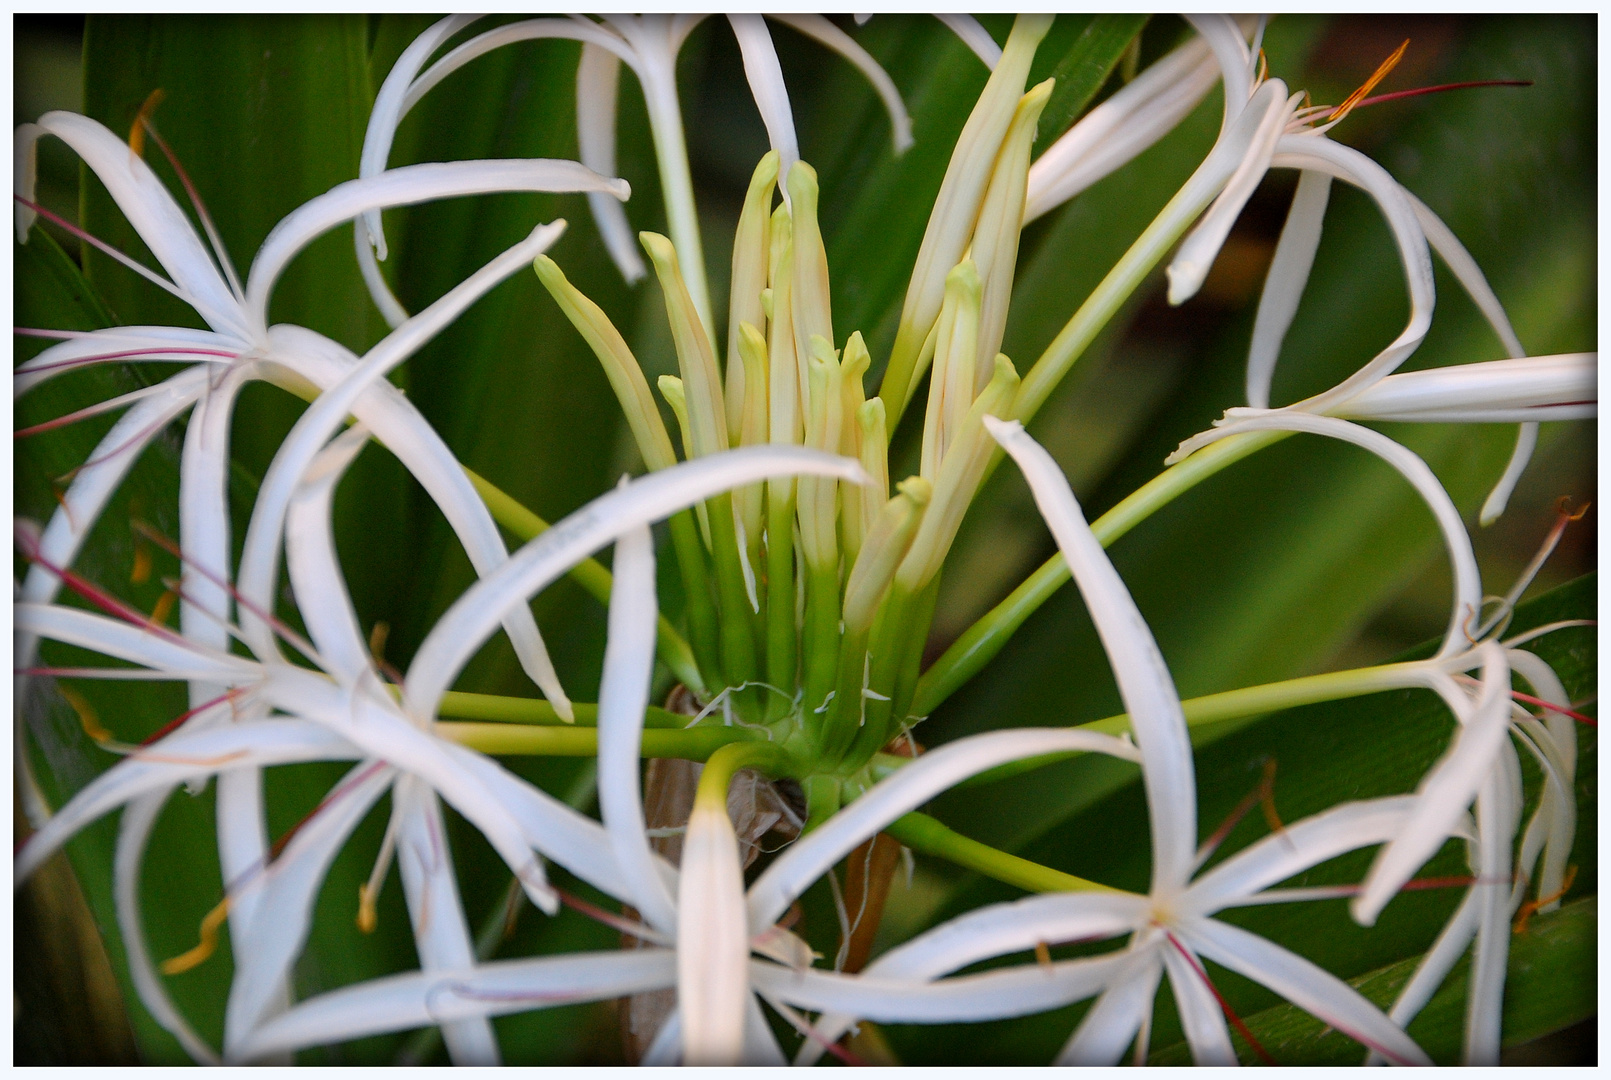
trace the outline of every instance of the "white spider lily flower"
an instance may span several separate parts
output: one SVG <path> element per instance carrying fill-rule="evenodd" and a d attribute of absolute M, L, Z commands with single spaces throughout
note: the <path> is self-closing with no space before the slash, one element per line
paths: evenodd
<path fill-rule="evenodd" d="M 442 20 L 416 39 L 397 61 L 379 92 L 365 139 L 359 175 L 370 178 L 384 172 L 397 127 L 408 111 L 445 77 L 472 60 L 508 43 L 548 38 L 572 39 L 583 43 L 577 78 L 578 138 L 581 162 L 594 170 L 614 172 L 617 89 L 621 62 L 629 66 L 641 83 L 648 110 L 672 240 L 706 331 L 713 330 L 704 261 L 675 75 L 676 61 L 685 40 L 705 15 L 606 15 L 598 22 L 578 16 L 537 18 L 506 24 L 461 43 L 427 69 L 429 57 L 478 16 L 455 16 Z M 742 53 L 746 75 L 773 148 L 780 153 L 782 178 L 799 155 L 788 95 L 776 53 L 760 15 L 728 16 Z M 778 14 L 770 17 L 818 41 L 854 64 L 872 83 L 890 116 L 896 153 L 902 153 L 912 142 L 909 118 L 892 79 L 861 46 L 821 14 Z M 590 195 L 590 206 L 611 257 L 629 283 L 647 273 L 623 209 L 617 202 Z M 357 254 L 376 304 L 394 326 L 407 317 L 381 275 L 375 260 L 386 258 L 386 245 L 378 210 L 356 225 Z M 952 27 L 968 41 L 967 27 Z"/>
<path fill-rule="evenodd" d="M 1193 1054 L 1200 1064 L 1231 1064 L 1235 1060 L 1224 1019 L 1199 957 L 1206 957 L 1255 980 L 1396 1061 L 1424 1062 L 1428 1059 L 1400 1028 L 1346 984 L 1317 966 L 1255 935 L 1210 918 L 1226 907 L 1278 898 L 1260 896 L 1267 887 L 1342 852 L 1391 838 L 1415 803 L 1406 797 L 1343 805 L 1268 838 L 1197 879 L 1195 788 L 1187 728 L 1168 670 L 1130 596 L 1090 531 L 1055 462 L 1017 425 L 986 419 L 990 432 L 1020 465 L 1084 596 L 1110 659 L 1137 738 L 1153 836 L 1154 866 L 1150 894 L 1082 893 L 1044 896 L 974 912 L 908 943 L 867 968 L 868 978 L 881 974 L 930 979 L 979 960 L 1053 941 L 1132 933 L 1127 952 L 1070 963 L 1089 974 L 1067 1001 L 1102 993 L 1059 1057 L 1060 1063 L 1113 1063 L 1134 1040 L 1143 1061 L 1154 988 L 1167 970 Z M 836 1016 L 820 1035 L 835 1038 L 849 1020 Z"/>
<path fill-rule="evenodd" d="M 1330 411 L 1347 419 L 1402 422 L 1534 423 L 1549 420 L 1594 419 L 1597 415 L 1597 353 L 1573 353 L 1473 363 L 1392 375 L 1372 384 Z"/>
<path fill-rule="evenodd" d="M 361 428 L 348 432 L 315 458 L 283 512 L 292 588 L 315 643 L 308 648 L 322 672 L 292 666 L 245 634 L 261 658 L 250 662 L 157 628 L 130 625 L 74 609 L 27 603 L 16 606 L 20 631 L 92 649 L 151 670 L 227 688 L 234 694 L 94 781 L 33 837 L 18 856 L 18 881 L 87 822 L 121 803 L 160 804 L 177 783 L 294 760 L 364 759 L 364 764 L 327 799 L 329 807 L 272 862 L 266 857 L 225 883 L 228 899 L 256 915 L 235 932 L 237 965 L 225 1050 L 239 1057 L 250 1033 L 277 1012 L 275 998 L 305 940 L 315 895 L 331 858 L 372 802 L 394 785 L 394 825 L 423 971 L 462 969 L 473 958 L 434 799 L 438 792 L 486 835 L 539 905 L 552 912 L 556 901 L 532 852 L 540 852 L 606 892 L 637 898 L 618 868 L 610 833 L 504 771 L 488 759 L 430 734 L 430 716 L 408 715 L 384 692 L 368 661 L 332 547 L 329 501 L 338 477 L 367 437 Z M 802 471 L 859 479 L 855 463 L 802 449 L 764 448 L 735 452 L 667 470 L 584 508 L 521 551 L 520 569 L 545 584 L 575 562 L 578 541 L 590 551 L 628 532 L 637 547 L 647 546 L 639 532 L 652 520 L 734 485 Z M 497 1049 L 484 1019 L 464 1018 L 446 1026 L 455 1060 L 495 1062 Z M 212 1052 L 191 1035 L 150 971 L 135 975 L 153 1008 L 205 1060 Z M 255 719 L 225 724 L 242 696 L 298 720 Z M 649 589 L 649 642 L 653 642 L 652 559 L 648 575 L 628 575 L 635 595 Z M 275 484 L 268 481 L 255 523 L 275 519 Z M 153 810 L 124 860 L 135 874 Z M 276 465 L 292 461 L 298 440 L 293 436 Z M 494 611 L 481 636 L 491 633 L 503 617 Z M 651 860 L 645 872 L 657 876 L 672 873 Z M 275 594 L 272 569 L 267 576 L 267 594 Z M 243 593 L 242 610 L 257 606 Z M 630 655 L 651 658 L 653 647 Z"/>
<path fill-rule="evenodd" d="M 235 284 L 227 253 L 217 249 L 215 264 L 176 203 L 142 159 L 102 125 L 82 116 L 55 111 L 17 130 L 18 188 L 23 200 L 33 200 L 36 141 L 47 133 L 61 137 L 92 167 L 173 281 L 149 275 L 197 308 L 212 331 L 159 327 L 115 328 L 72 337 L 17 368 L 14 395 L 79 364 L 106 361 L 208 361 L 180 372 L 132 408 L 111 430 L 78 473 L 40 540 L 41 564 L 30 571 L 19 597 L 46 602 L 58 591 L 57 579 L 42 565 L 69 566 L 112 492 L 152 438 L 193 405 L 199 412 L 188 430 L 181 477 L 181 541 L 195 573 L 187 572 L 182 618 L 186 631 L 215 646 L 224 643 L 218 620 L 229 621 L 229 536 L 226 488 L 229 426 L 238 392 L 251 379 L 266 378 L 295 389 L 324 389 L 339 382 L 358 361 L 346 348 L 301 327 L 267 325 L 267 305 L 275 283 L 292 257 L 321 233 L 369 209 L 500 190 L 602 190 L 624 199 L 628 189 L 570 162 L 532 161 L 464 162 L 397 170 L 383 178 L 347 182 L 294 211 L 273 230 L 254 260 L 245 288 Z M 411 404 L 389 387 L 373 385 L 353 404 L 354 414 L 394 451 L 440 505 L 478 571 L 486 572 L 507 554 L 493 520 L 440 439 Z M 524 668 L 555 702 L 565 701 L 530 613 L 513 613 L 509 629 Z M 35 215 L 27 203 L 16 212 L 19 238 L 25 241 Z M 380 348 L 422 345 L 417 326 L 406 336 L 389 338 Z M 479 293 L 472 289 L 455 294 L 460 308 Z M 19 642 L 19 666 L 26 666 L 30 644 Z"/>

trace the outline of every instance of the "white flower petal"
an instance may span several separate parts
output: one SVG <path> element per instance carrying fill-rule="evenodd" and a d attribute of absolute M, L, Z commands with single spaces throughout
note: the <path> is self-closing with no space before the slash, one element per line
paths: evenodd
<path fill-rule="evenodd" d="M 1397 368 L 1420 345 L 1430 325 L 1434 302 L 1434 284 L 1429 250 L 1424 232 L 1403 188 L 1379 165 L 1360 152 L 1319 135 L 1284 135 L 1277 143 L 1272 166 L 1325 172 L 1363 189 L 1376 202 L 1394 237 L 1404 269 L 1410 301 L 1410 317 L 1404 330 L 1373 359 L 1336 387 L 1298 403 L 1293 407 L 1323 413 Z"/>
<path fill-rule="evenodd" d="M 1238 1064 L 1221 1007 L 1214 991 L 1208 984 L 1206 971 L 1201 961 L 1180 938 L 1178 925 L 1172 928 L 1181 947 L 1167 940 L 1156 946 L 1168 974 L 1172 991 L 1186 1039 L 1191 1049 L 1194 1063 L 1200 1066 L 1230 1066 Z"/>
<path fill-rule="evenodd" d="M 439 1024 L 470 1017 L 501 1015 L 564 1004 L 614 998 L 663 988 L 673 982 L 675 958 L 671 950 L 644 948 L 493 962 L 455 973 L 415 972 L 372 980 L 311 998 L 265 1024 L 234 1055 L 237 1061 L 255 1060 L 274 1052 Z"/>
<path fill-rule="evenodd" d="M 1532 455 L 1537 443 L 1538 429 L 1536 420 L 1519 424 L 1516 444 L 1505 470 L 1485 501 L 1479 513 L 1479 523 L 1485 527 L 1501 516 Z"/>
<path fill-rule="evenodd" d="M 476 956 L 458 890 L 441 813 L 435 794 L 412 776 L 399 779 L 394 795 L 399 815 L 397 858 L 421 967 L 424 972 L 466 970 L 474 965 Z M 469 1017 L 442 1024 L 442 1033 L 452 1062 L 457 1065 L 500 1065 L 499 1046 L 490 1023 L 485 1017 Z"/>
<path fill-rule="evenodd" d="M 625 181 L 601 177 L 577 163 L 554 159 L 465 161 L 414 165 L 397 168 L 375 177 L 347 181 L 296 209 L 275 226 L 257 253 L 247 279 L 247 307 L 258 335 L 266 331 L 268 299 L 275 283 L 292 258 L 320 234 L 367 211 L 467 195 L 500 192 L 608 192 L 623 200 L 631 194 Z"/>
<path fill-rule="evenodd" d="M 445 442 L 401 391 L 384 380 L 375 380 L 352 405 L 352 412 L 400 461 L 433 499 L 455 532 L 477 574 L 486 575 L 507 559 L 507 550 L 490 513 Z M 327 390 L 339 384 L 360 361 L 341 345 L 304 328 L 281 324 L 270 329 L 271 359 L 293 370 L 314 385 Z M 529 608 L 522 606 L 510 610 L 503 623 L 524 669 L 540 687 L 552 668 Z M 549 697 L 562 712 L 568 701 Z"/>
<path fill-rule="evenodd" d="M 1001 48 L 973 16 L 961 13 L 936 13 L 935 17 L 956 35 L 981 61 L 987 68 L 994 69 L 1002 54 Z"/>
<path fill-rule="evenodd" d="M 104 184 L 121 211 L 176 284 L 183 296 L 215 330 L 249 339 L 250 329 L 237 300 L 183 211 L 147 164 L 122 140 L 93 119 L 73 113 L 52 110 L 36 123 L 18 129 L 16 150 L 19 168 L 32 162 L 37 138 L 45 132 L 58 136 L 71 147 Z M 19 240 L 24 239 L 34 213 L 21 205 L 17 212 Z M 17 192 L 31 201 L 34 197 L 31 170 Z"/>
<path fill-rule="evenodd" d="M 1193 914 L 1206 915 L 1232 905 L 1328 859 L 1360 847 L 1382 843 L 1395 837 L 1415 804 L 1414 796 L 1400 796 L 1340 804 L 1277 832 L 1238 853 L 1195 880 L 1180 907 Z"/>
<path fill-rule="evenodd" d="M 1209 45 L 1219 68 L 1224 86 L 1224 106 L 1221 133 L 1222 138 L 1233 121 L 1241 115 L 1255 90 L 1252 84 L 1252 63 L 1254 58 L 1248 47 L 1246 37 L 1234 19 L 1227 15 L 1205 14 L 1188 14 L 1183 17 Z"/>
<path fill-rule="evenodd" d="M 1478 911 L 1476 943 L 1469 979 L 1463 1063 L 1476 1066 L 1498 1066 L 1499 1060 L 1503 995 L 1507 972 L 1508 947 L 1511 934 L 1511 854 L 1520 807 L 1519 784 L 1507 786 L 1500 763 L 1494 763 L 1484 777 L 1477 798 L 1477 820 L 1480 857 L 1474 889 Z"/>
<path fill-rule="evenodd" d="M 369 431 L 357 424 L 338 436 L 316 457 L 290 501 L 286 525 L 286 563 L 298 609 L 325 670 L 343 682 L 354 682 L 370 669 L 370 658 L 346 585 L 334 544 L 332 506 L 336 484 L 369 440 Z"/>
<path fill-rule="evenodd" d="M 881 782 L 787 849 L 752 885 L 749 894 L 750 927 L 756 933 L 773 924 L 793 900 L 843 856 L 891 822 L 963 780 L 1005 762 L 1041 754 L 1072 750 L 1105 753 L 1127 760 L 1138 760 L 1135 748 L 1124 741 L 1094 733 L 1063 729 L 1019 729 L 993 732 L 962 738 L 928 753 Z"/>
<path fill-rule="evenodd" d="M 1350 906 L 1356 921 L 1372 926 L 1381 910 L 1413 873 L 1453 834 L 1459 817 L 1469 808 L 1505 741 L 1508 730 L 1509 668 L 1502 650 L 1490 641 L 1479 648 L 1483 663 L 1482 687 L 1479 698 L 1473 703 L 1458 686 L 1435 684 L 1462 722 L 1452 745 L 1421 781 L 1415 796 L 1416 806 L 1397 837 L 1379 852 L 1360 892 Z"/>
<path fill-rule="evenodd" d="M 1300 94 L 1288 98 L 1284 81 L 1271 79 L 1260 86 L 1246 106 L 1245 116 L 1227 130 L 1227 136 L 1244 134 L 1248 120 L 1257 118 L 1258 125 L 1243 148 L 1240 162 L 1196 228 L 1185 238 L 1166 271 L 1169 284 L 1167 298 L 1171 305 L 1182 304 L 1199 290 L 1238 216 L 1269 168 L 1271 159 L 1286 123 L 1301 100 Z"/>
<path fill-rule="evenodd" d="M 911 123 L 900 94 L 892 79 L 869 53 L 847 34 L 821 15 L 812 13 L 772 13 L 769 17 L 810 37 L 836 52 L 857 67 L 878 93 L 891 120 L 895 152 L 898 156 L 912 145 Z M 780 171 L 780 176 L 786 176 L 786 172 Z"/>
<path fill-rule="evenodd" d="M 866 479 L 858 463 L 800 447 L 765 446 L 720 453 L 658 471 L 591 502 L 521 548 L 500 568 L 465 592 L 431 630 L 408 670 L 405 699 L 413 715 L 429 718 L 458 673 L 510 607 L 523 603 L 582 559 L 633 528 L 667 516 L 724 490 L 776 476 L 803 474 L 830 476 L 857 484 Z"/>
<path fill-rule="evenodd" d="M 1037 895 L 1009 903 L 992 905 L 961 915 L 885 953 L 865 969 L 864 977 L 890 980 L 907 979 L 919 985 L 984 959 L 1032 949 L 1037 945 L 1108 937 L 1128 932 L 1147 920 L 1147 898 L 1115 892 Z M 824 1043 L 832 1043 L 854 1024 L 855 1016 L 841 1013 L 825 1013 L 814 1026 Z M 796 1064 L 809 1064 L 821 1057 L 823 1046 L 809 1041 L 800 1051 Z"/>
<path fill-rule="evenodd" d="M 650 925 L 666 933 L 676 932 L 677 905 L 661 874 L 646 835 L 640 787 L 640 757 L 641 735 L 655 655 L 657 615 L 655 564 L 652 536 L 646 526 L 625 533 L 616 543 L 603 673 L 599 690 L 598 733 L 598 794 L 601 813 L 615 858 L 631 886 L 630 900 Z"/>
<path fill-rule="evenodd" d="M 348 760 L 361 756 L 354 746 L 338 735 L 302 720 L 270 720 L 257 723 L 217 727 L 192 734 L 181 732 L 129 756 L 78 792 L 50 821 L 26 842 L 14 860 L 14 881 L 20 884 L 51 854 L 86 825 L 115 808 L 147 794 L 171 788 L 180 783 L 244 765 L 271 765 L 324 760 Z"/>
<path fill-rule="evenodd" d="M 621 61 L 617 55 L 591 42 L 584 42 L 576 78 L 577 124 L 579 158 L 583 164 L 601 175 L 613 175 L 616 170 L 616 125 L 619 79 Z M 628 284 L 641 280 L 647 272 L 622 203 L 607 194 L 590 192 L 587 197 L 596 225 L 610 255 Z"/>
<path fill-rule="evenodd" d="M 1154 847 L 1153 894 L 1169 896 L 1185 886 L 1192 872 L 1197 838 L 1194 770 L 1187 728 L 1171 676 L 1150 631 L 1124 585 L 1089 528 L 1061 470 L 1047 452 L 1016 423 L 985 418 L 987 430 L 1017 462 L 1081 592 L 1107 654 L 1141 752 Z"/>
<path fill-rule="evenodd" d="M 1574 353 L 1455 365 L 1387 376 L 1336 407 L 1335 415 L 1351 418 L 1403 422 L 1425 421 L 1442 422 L 1470 419 L 1482 422 L 1508 416 L 1553 419 L 1594 415 L 1597 410 L 1597 353 Z"/>
<path fill-rule="evenodd" d="M 79 366 L 74 361 L 83 363 L 113 354 L 127 362 L 159 361 L 185 363 L 208 362 L 216 364 L 226 364 L 251 346 L 239 338 L 210 331 L 173 327 L 126 326 L 89 332 L 58 342 L 34 357 L 16 366 L 13 378 L 13 398 L 17 398 L 42 382 Z"/>
<path fill-rule="evenodd" d="M 384 173 L 397 129 L 406 110 L 405 97 L 415 77 L 431 55 L 456 33 L 477 19 L 480 15 L 451 15 L 434 24 L 414 39 L 398 58 L 376 95 L 367 127 L 360 159 L 359 175 L 365 178 Z M 380 209 L 367 210 L 355 224 L 355 232 L 361 248 L 368 247 L 383 260 L 387 254 Z"/>
<path fill-rule="evenodd" d="M 743 876 L 736 835 L 725 806 L 696 801 L 684 838 L 678 899 L 677 954 L 678 1007 L 682 1020 L 683 1064 L 696 1066 L 735 1065 L 743 1058 L 745 1003 L 749 997 L 747 965 L 749 950 L 749 935 L 745 918 Z"/>
<path fill-rule="evenodd" d="M 392 786 L 396 772 L 372 760 L 360 763 L 330 790 L 318 810 L 299 829 L 271 864 L 254 866 L 230 882 L 230 920 L 235 946 L 234 975 L 227 1005 L 225 1051 L 230 1054 L 267 1017 L 285 1008 L 292 966 L 300 954 L 311 927 L 313 908 L 329 867 L 352 832 L 376 801 Z M 250 912 L 243 911 L 240 904 L 249 897 L 253 902 Z"/>
<path fill-rule="evenodd" d="M 1097 993 L 1111 978 L 1127 954 L 1121 953 L 1044 965 L 1034 963 L 926 983 L 864 975 L 849 975 L 813 969 L 795 969 L 761 961 L 750 962 L 750 980 L 759 991 L 801 1008 L 850 1014 L 885 1023 L 942 1023 L 969 1022 L 1025 1015 L 1066 1005 Z"/>
<path fill-rule="evenodd" d="M 786 1066 L 788 1062 L 781 1049 L 760 1006 L 759 999 L 753 994 L 746 994 L 744 1014 L 743 1048 L 741 1064 L 752 1067 L 773 1067 Z"/>
<path fill-rule="evenodd" d="M 1219 80 L 1219 69 L 1205 40 L 1195 37 L 1145 69 L 1137 77 L 1087 113 L 1043 153 L 1030 168 L 1024 220 L 1026 224 L 1052 210 L 1125 165 L 1164 136 L 1195 108 Z"/>
<path fill-rule="evenodd" d="M 190 644 L 173 632 L 155 633 L 150 629 L 77 608 L 18 601 L 13 608 L 14 627 L 21 633 L 43 637 L 84 648 L 159 671 L 177 672 L 175 680 L 202 675 L 226 685 L 241 685 L 255 682 L 258 677 L 257 669 L 251 662 L 221 654 Z"/>
<path fill-rule="evenodd" d="M 1477 931 L 1480 910 L 1475 889 L 1468 889 L 1461 905 L 1446 924 L 1431 948 L 1422 958 L 1409 982 L 1403 987 L 1387 1016 L 1400 1027 L 1405 1028 L 1431 998 L 1463 955 Z M 1372 1049 L 1366 1060 L 1366 1064 L 1382 1064 L 1386 1059 Z"/>
<path fill-rule="evenodd" d="M 1247 361 L 1246 390 L 1249 407 L 1268 408 L 1270 385 L 1284 338 L 1296 314 L 1313 265 L 1321 235 L 1332 179 L 1328 173 L 1300 170 L 1300 178 L 1261 293 Z"/>
<path fill-rule="evenodd" d="M 1439 216 L 1408 190 L 1402 192 L 1415 213 L 1428 241 L 1452 272 L 1493 328 L 1509 357 L 1518 358 L 1528 355 L 1507 318 L 1507 314 L 1475 260 Z"/>
<path fill-rule="evenodd" d="M 1576 804 L 1571 793 L 1574 785 L 1578 752 L 1576 720 L 1551 710 L 1543 722 L 1551 744 L 1554 752 L 1549 756 L 1552 767 L 1547 770 L 1560 785 L 1550 784 L 1545 787 L 1544 801 L 1551 818 L 1548 843 L 1539 882 L 1540 896 L 1554 895 L 1561 889 L 1576 827 Z M 1565 708 L 1571 701 L 1558 678 L 1548 664 L 1534 654 L 1520 649 L 1507 649 L 1506 656 L 1511 668 L 1531 685 L 1536 696 L 1550 703 Z M 1556 905 L 1550 904 L 1540 910 L 1553 910 Z"/>
<path fill-rule="evenodd" d="M 1141 949 L 1130 952 L 1121 967 L 1114 972 L 1109 986 L 1086 1014 L 1053 1064 L 1061 1066 L 1082 1065 L 1117 1065 L 1140 1031 L 1147 1027 L 1163 968 L 1158 951 L 1161 946 L 1155 941 Z"/>
<path fill-rule="evenodd" d="M 1398 1064 L 1432 1064 L 1423 1051 L 1397 1025 L 1349 985 L 1309 961 L 1244 930 L 1216 920 L 1203 919 L 1184 924 L 1178 934 L 1184 944 L 1227 968 L 1262 984 L 1349 1037 L 1384 1053 Z"/>
<path fill-rule="evenodd" d="M 748 84 L 767 131 L 771 147 L 780 154 L 779 177 L 787 177 L 789 169 L 799 158 L 799 149 L 787 89 L 770 34 L 760 14 L 748 13 L 727 15 L 740 48 Z"/>

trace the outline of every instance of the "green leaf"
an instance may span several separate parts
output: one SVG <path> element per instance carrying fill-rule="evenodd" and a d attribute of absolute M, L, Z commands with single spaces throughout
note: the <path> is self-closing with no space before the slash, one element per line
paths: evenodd
<path fill-rule="evenodd" d="M 1057 83 L 1040 119 L 1036 143 L 1042 151 L 1064 133 L 1083 112 L 1147 24 L 1149 15 L 1094 15 L 1079 31 L 1078 36 L 1056 62 L 1050 73 Z M 1039 73 L 1040 61 L 1049 55 L 1056 55 L 1056 43 L 1050 36 L 1042 44 L 1030 82 L 1031 86 L 1044 77 Z M 1054 26 L 1054 34 L 1065 24 L 1078 22 L 1078 16 L 1063 15 Z"/>

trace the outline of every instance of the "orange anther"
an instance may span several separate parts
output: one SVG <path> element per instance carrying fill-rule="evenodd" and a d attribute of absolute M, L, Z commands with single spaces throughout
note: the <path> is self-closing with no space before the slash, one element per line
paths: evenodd
<path fill-rule="evenodd" d="M 1567 866 L 1561 889 L 1552 895 L 1523 903 L 1519 909 L 1513 927 L 1513 932 L 1517 934 L 1525 932 L 1531 916 L 1541 908 L 1561 899 L 1570 889 L 1575 879 L 1577 866 Z"/>
<path fill-rule="evenodd" d="M 1365 82 L 1340 105 L 1330 113 L 1327 119 L 1333 123 L 1342 119 L 1367 97 L 1371 91 L 1396 67 L 1405 54 L 1410 43 L 1409 39 L 1405 39 L 1395 52 L 1388 57 Z"/>
<path fill-rule="evenodd" d="M 145 136 L 150 116 L 165 98 L 165 91 L 158 87 L 150 93 L 138 111 L 131 126 L 128 142 L 133 157 L 143 157 Z"/>
<path fill-rule="evenodd" d="M 178 956 L 165 961 L 159 967 L 165 975 L 177 975 L 197 967 L 211 956 L 216 947 L 219 928 L 227 917 L 231 901 L 227 896 L 204 917 L 200 925 L 200 941 L 194 948 Z"/>
<path fill-rule="evenodd" d="M 98 744 L 114 741 L 115 736 L 100 724 L 96 712 L 86 699 L 69 686 L 58 684 L 58 690 L 76 712 L 86 735 Z"/>

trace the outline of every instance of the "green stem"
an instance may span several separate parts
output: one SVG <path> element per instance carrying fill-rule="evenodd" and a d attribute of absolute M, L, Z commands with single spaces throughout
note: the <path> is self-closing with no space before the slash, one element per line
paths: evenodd
<path fill-rule="evenodd" d="M 791 693 L 796 684 L 797 662 L 796 590 L 793 538 L 794 500 L 792 482 L 772 481 L 768 489 L 767 566 L 767 676 L 772 685 Z"/>
<path fill-rule="evenodd" d="M 722 746 L 709 755 L 700 777 L 695 797 L 696 804 L 707 803 L 725 808 L 728 788 L 734 775 L 741 769 L 754 769 L 773 777 L 787 776 L 796 771 L 794 759 L 776 743 L 764 741 L 742 741 Z M 758 738 L 751 733 L 750 739 Z"/>
<path fill-rule="evenodd" d="M 555 727 L 445 721 L 436 723 L 436 733 L 463 745 L 490 755 L 523 755 L 565 757 L 592 757 L 598 753 L 598 735 L 596 727 Z M 770 748 L 771 744 L 754 742 L 766 736 L 752 729 L 711 725 L 678 730 L 647 729 L 642 732 L 641 754 L 645 757 L 674 758 L 703 761 L 725 746 L 753 744 Z"/>
<path fill-rule="evenodd" d="M 509 495 L 467 467 L 462 467 L 496 522 L 522 541 L 530 541 L 550 528 L 550 524 Z M 657 624 L 658 654 L 680 681 L 699 696 L 705 697 L 705 685 L 689 645 L 662 615 Z M 569 576 L 601 603 L 608 604 L 612 586 L 612 574 L 594 559 L 587 558 L 569 570 Z"/>
<path fill-rule="evenodd" d="M 805 693 L 802 703 L 807 729 L 819 735 L 827 720 L 827 712 L 823 710 L 835 685 L 840 647 L 840 599 L 837 567 L 814 567 L 806 566 L 807 584 L 803 648 L 804 670 L 802 674 Z"/>
<path fill-rule="evenodd" d="M 757 624 L 757 614 L 750 604 L 741 566 L 730 495 L 724 492 L 707 501 L 714 568 L 720 613 L 719 636 L 723 666 L 729 685 L 741 685 L 759 680 L 762 676 L 757 656 L 754 632 Z"/>
<path fill-rule="evenodd" d="M 1314 675 L 1183 700 L 1182 709 L 1195 746 L 1207 745 L 1230 733 L 1230 729 L 1212 729 L 1225 721 L 1254 717 L 1307 705 L 1357 697 L 1392 690 L 1426 686 L 1427 662 L 1407 662 Z M 959 786 L 1000 781 L 1050 764 L 1079 756 L 1079 752 L 1065 752 L 1021 759 L 974 776 Z M 1130 731 L 1129 714 L 1121 714 L 1077 726 L 1081 730 L 1117 735 Z M 889 764 L 903 760 L 890 756 Z"/>
<path fill-rule="evenodd" d="M 450 691 L 445 694 L 437 711 L 439 716 L 458 719 L 547 726 L 571 726 L 562 720 L 549 702 L 539 699 Z M 646 728 L 683 729 L 689 722 L 688 717 L 649 705 L 644 720 Z M 573 703 L 576 726 L 596 727 L 598 705 L 586 703 Z"/>
<path fill-rule="evenodd" d="M 1027 619 L 1071 577 L 1067 564 L 1060 552 L 1049 559 L 1005 599 L 968 629 L 920 679 L 911 709 L 915 715 L 927 716 L 994 658 Z M 1230 465 L 1288 436 L 1289 432 L 1256 432 L 1230 436 L 1201 450 L 1148 482 L 1091 524 L 1093 533 L 1105 548 L 1169 502 Z"/>
<path fill-rule="evenodd" d="M 885 831 L 905 846 L 928 855 L 932 855 L 1006 883 L 1036 893 L 1083 891 L 1121 892 L 1116 889 L 1047 867 L 988 846 L 957 833 L 927 814 L 909 813 L 887 826 Z"/>
<path fill-rule="evenodd" d="M 807 819 L 801 833 L 809 833 L 833 816 L 842 805 L 843 787 L 839 777 L 820 774 L 803 778 L 802 785 L 807 805 Z"/>

